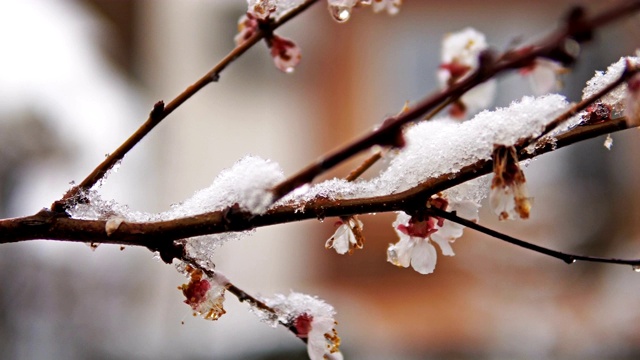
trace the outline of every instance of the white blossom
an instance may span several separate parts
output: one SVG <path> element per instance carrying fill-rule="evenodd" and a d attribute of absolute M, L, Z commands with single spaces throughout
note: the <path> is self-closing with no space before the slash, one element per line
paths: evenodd
<path fill-rule="evenodd" d="M 355 248 L 360 249 L 363 247 L 364 239 L 361 232 L 363 227 L 363 223 L 355 217 L 347 217 L 342 219 L 337 223 L 339 225 L 334 234 L 325 244 L 325 248 L 329 249 L 332 248 L 339 254 L 351 253 Z"/>
<path fill-rule="evenodd" d="M 412 216 L 400 211 L 393 226 L 400 239 L 396 244 L 390 244 L 387 253 L 387 260 L 396 266 L 405 267 L 411 266 L 417 273 L 428 274 L 434 271 L 437 260 L 437 251 L 431 242 L 437 243 L 443 255 L 448 256 L 455 255 L 450 244 L 461 236 L 463 231 L 463 226 L 438 217 L 416 215 Z M 441 201 L 434 204 L 432 198 L 432 205 L 442 210 L 456 211 L 457 215 L 468 220 L 477 221 L 479 204 L 468 201 L 454 202 L 450 204 L 442 198 L 435 198 Z"/>
<path fill-rule="evenodd" d="M 446 88 L 463 79 L 477 69 L 479 56 L 482 51 L 486 50 L 488 46 L 484 35 L 473 28 L 468 27 L 458 32 L 446 35 L 442 43 L 442 52 L 441 56 L 442 62 L 437 74 L 441 87 Z M 495 80 L 490 80 L 477 86 L 462 96 L 458 102 L 453 104 L 450 112 L 452 116 L 461 117 L 467 113 L 475 112 L 481 109 L 488 107 L 494 99 L 496 87 Z"/>
<path fill-rule="evenodd" d="M 562 84 L 559 78 L 560 75 L 569 71 L 558 62 L 551 60 L 537 57 L 532 66 L 528 68 L 521 69 L 520 73 L 528 76 L 532 88 L 535 95 L 540 95 L 559 90 Z"/>

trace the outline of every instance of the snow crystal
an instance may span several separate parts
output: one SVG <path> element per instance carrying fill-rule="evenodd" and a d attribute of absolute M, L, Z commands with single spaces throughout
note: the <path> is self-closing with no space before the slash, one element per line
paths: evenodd
<path fill-rule="evenodd" d="M 126 205 L 122 205 L 112 200 L 104 201 L 94 189 L 83 194 L 89 200 L 89 203 L 79 202 L 70 211 L 73 218 L 88 219 L 105 219 L 117 215 L 130 222 L 139 222 L 169 220 L 222 210 L 237 203 L 241 209 L 257 214 L 264 213 L 272 201 L 273 196 L 270 189 L 284 178 L 283 172 L 277 163 L 254 156 L 246 156 L 240 160 L 232 167 L 221 172 L 209 187 L 199 190 L 190 198 L 179 204 L 175 205 L 168 211 L 157 214 L 131 211 Z"/>
<path fill-rule="evenodd" d="M 129 222 L 144 222 L 169 220 L 222 210 L 237 203 L 242 210 L 258 214 L 263 212 L 271 205 L 272 199 L 271 187 L 284 179 L 284 174 L 277 163 L 254 156 L 246 156 L 240 160 L 232 167 L 221 172 L 210 186 L 199 191 L 182 203 L 175 205 L 168 211 L 157 214 L 132 211 L 125 205 L 120 204 L 112 200 L 103 200 L 96 190 L 90 190 L 82 195 L 90 201 L 76 203 L 69 211 L 71 217 L 79 219 L 104 220 L 119 218 Z M 207 268 L 213 269 L 211 258 L 214 251 L 227 241 L 243 238 L 251 232 L 232 232 L 194 237 L 186 241 L 186 249 L 191 256 L 204 262 Z"/>
<path fill-rule="evenodd" d="M 289 322 L 294 318 L 299 315 L 306 313 L 315 317 L 328 317 L 333 318 L 335 311 L 332 306 L 317 297 L 295 292 L 291 292 L 288 296 L 281 294 L 276 294 L 273 298 L 265 299 L 265 303 L 279 314 L 280 320 L 285 323 Z"/>
<path fill-rule="evenodd" d="M 487 196 L 487 191 L 490 187 L 491 179 L 491 174 L 486 175 L 458 185 L 442 192 L 443 196 L 449 200 L 453 204 L 464 202 L 470 202 L 478 204 Z"/>
<path fill-rule="evenodd" d="M 568 107 L 566 100 L 561 95 L 547 95 L 538 98 L 526 97 L 506 108 L 500 108 L 494 111 L 483 111 L 467 122 L 459 123 L 449 119 L 442 119 L 420 123 L 408 129 L 405 134 L 408 146 L 390 162 L 390 166 L 374 181 L 379 189 L 390 189 L 395 192 L 403 191 L 413 187 L 426 179 L 458 172 L 464 167 L 482 160 L 490 160 L 494 144 L 509 146 L 514 145 L 518 140 L 539 135 L 546 124 Z"/>
<path fill-rule="evenodd" d="M 619 78 L 622 74 L 626 67 L 626 62 L 629 61 L 636 66 L 640 66 L 640 58 L 636 57 L 621 57 L 618 61 L 607 68 L 606 72 L 600 71 L 596 71 L 595 76 L 588 81 L 586 86 L 583 90 L 583 100 L 595 94 Z M 614 111 L 620 112 L 624 109 L 624 105 L 627 95 L 627 86 L 622 84 L 600 99 L 602 102 L 612 106 Z"/>
<path fill-rule="evenodd" d="M 222 171 L 210 186 L 197 192 L 190 198 L 182 203 L 175 206 L 167 213 L 167 217 L 171 218 L 191 216 L 208 212 L 221 210 L 236 203 L 243 209 L 258 214 L 264 212 L 271 203 L 272 197 L 271 188 L 284 179 L 284 174 L 277 163 L 254 156 L 247 156 L 240 160 L 231 168 Z"/>
<path fill-rule="evenodd" d="M 606 149 L 607 147 L 607 150 L 611 150 L 613 144 L 613 140 L 611 136 L 611 134 L 608 134 L 603 144 Z"/>
<path fill-rule="evenodd" d="M 317 360 L 329 358 L 334 359 L 342 359 L 342 355 L 338 349 L 340 340 L 334 328 L 336 324 L 334 319 L 335 311 L 333 307 L 317 297 L 299 293 L 292 292 L 287 296 L 278 294 L 273 298 L 265 300 L 265 303 L 276 311 L 279 317 L 279 321 L 285 324 L 291 324 L 296 330 L 298 337 L 307 339 L 308 354 L 311 360 Z"/>
<path fill-rule="evenodd" d="M 378 176 L 372 179 L 351 182 L 341 179 L 332 179 L 311 186 L 307 191 L 289 195 L 279 202 L 306 202 L 318 197 L 330 199 L 351 199 L 361 197 L 381 196 L 404 191 L 414 187 L 428 179 L 447 174 L 455 174 L 465 167 L 481 160 L 491 160 L 494 144 L 512 146 L 521 139 L 538 136 L 547 124 L 567 109 L 569 105 L 563 96 L 555 94 L 538 97 L 525 97 L 505 108 L 499 108 L 494 111 L 483 111 L 471 119 L 463 123 L 447 118 L 424 121 L 408 127 L 405 131 L 406 146 L 391 160 L 389 166 Z M 488 178 L 480 178 L 447 190 L 447 197 L 453 201 L 469 201 L 478 202 L 487 195 Z"/>

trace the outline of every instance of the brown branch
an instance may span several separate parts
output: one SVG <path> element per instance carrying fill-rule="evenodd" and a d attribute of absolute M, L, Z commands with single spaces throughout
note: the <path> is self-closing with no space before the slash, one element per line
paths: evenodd
<path fill-rule="evenodd" d="M 622 17 L 627 16 L 640 9 L 640 1 L 629 1 L 590 19 L 585 19 L 582 12 L 574 10 L 563 28 L 552 34 L 537 45 L 524 47 L 520 50 L 508 51 L 495 59 L 489 52 L 483 53 L 480 58 L 478 69 L 468 77 L 442 91 L 432 94 L 404 113 L 395 117 L 388 118 L 381 127 L 328 154 L 277 185 L 273 188 L 274 202 L 281 198 L 296 188 L 312 181 L 316 177 L 360 152 L 374 145 L 389 146 L 398 146 L 401 128 L 407 124 L 419 120 L 423 115 L 449 99 L 460 96 L 474 87 L 508 70 L 530 66 L 536 58 L 543 57 L 560 60 L 567 63 L 567 56 L 573 55 L 565 48 L 569 39 L 579 42 L 589 40 L 591 34 L 594 30 Z"/>
<path fill-rule="evenodd" d="M 169 262 L 174 258 L 182 258 L 184 251 L 173 241 L 195 236 L 233 231 L 241 231 L 263 226 L 328 216 L 345 216 L 376 212 L 382 212 L 412 209 L 424 205 L 424 200 L 433 194 L 491 172 L 491 160 L 482 160 L 463 168 L 455 174 L 446 174 L 435 178 L 427 179 L 422 183 L 404 192 L 371 198 L 340 200 L 318 198 L 303 204 L 289 204 L 275 207 L 262 216 L 241 211 L 234 207 L 221 211 L 213 212 L 186 218 L 150 223 L 134 223 L 124 222 L 114 231 L 107 233 L 105 221 L 71 219 L 65 214 L 45 209 L 35 215 L 21 218 L 0 220 L 0 243 L 7 243 L 38 239 L 44 239 L 143 246 L 161 253 L 163 260 Z M 616 119 L 593 125 L 578 127 L 556 137 L 555 147 L 550 143 L 544 143 L 531 154 L 521 151 L 521 159 L 537 156 L 588 138 L 625 129 L 629 126 L 624 119 Z M 604 94 L 616 86 L 612 84 L 603 91 L 576 105 L 566 113 L 553 120 L 550 124 L 557 125 Z M 164 106 L 159 102 L 154 108 L 151 118 L 164 111 Z M 622 83 L 629 74 L 628 70 L 617 82 Z M 397 119 L 402 119 L 406 112 L 388 124 L 398 123 Z M 546 131 L 552 130 L 551 125 Z"/>
<path fill-rule="evenodd" d="M 185 218 L 156 222 L 140 223 L 122 222 L 116 231 L 108 235 L 105 229 L 106 220 L 83 220 L 70 218 L 62 214 L 45 209 L 34 215 L 20 218 L 0 220 L 0 243 L 12 243 L 40 239 L 59 240 L 63 241 L 142 246 L 161 253 L 163 260 L 170 262 L 173 257 L 181 258 L 181 249 L 175 246 L 173 240 L 223 232 L 248 230 L 260 227 L 315 218 L 405 210 L 424 205 L 424 199 L 441 191 L 492 172 L 492 161 L 483 160 L 465 167 L 455 174 L 447 174 L 426 180 L 413 188 L 400 193 L 368 198 L 331 200 L 322 197 L 302 204 L 288 204 L 275 207 L 261 216 L 238 210 L 217 211 Z M 531 153 L 521 152 L 521 158 L 532 158 L 587 139 L 629 128 L 625 117 L 592 125 L 580 126 L 556 137 L 556 146 L 548 143 Z"/>
<path fill-rule="evenodd" d="M 355 169 L 350 172 L 345 178 L 345 180 L 350 181 L 354 181 L 358 178 L 371 167 L 380 160 L 383 156 L 383 150 L 379 150 L 372 155 L 366 159 Z M 432 119 L 441 111 L 447 106 L 458 98 L 452 98 L 454 99 L 449 99 L 438 106 L 425 116 L 423 120 L 427 121 Z"/>
<path fill-rule="evenodd" d="M 573 106 L 568 110 L 546 125 L 542 132 L 536 137 L 531 138 L 525 145 L 529 145 L 534 143 L 552 131 L 560 125 L 591 105 L 597 102 L 601 98 L 618 87 L 640 71 L 640 66 L 634 65 L 627 63 L 624 71 L 617 79 L 606 86 L 599 91 L 584 99 Z"/>
<path fill-rule="evenodd" d="M 165 118 L 194 95 L 210 83 L 218 81 L 220 74 L 224 69 L 261 40 L 268 36 L 276 29 L 306 10 L 319 0 L 306 0 L 303 4 L 284 15 L 279 20 L 260 27 L 251 37 L 235 48 L 210 70 L 193 84 L 189 86 L 175 98 L 165 105 L 163 101 L 158 101 L 154 106 L 147 120 L 122 144 L 101 163 L 81 182 L 72 188 L 59 200 L 52 205 L 52 210 L 64 213 L 64 208 L 68 200 L 91 188 L 103 178 L 113 166 L 123 159 L 125 155 Z"/>

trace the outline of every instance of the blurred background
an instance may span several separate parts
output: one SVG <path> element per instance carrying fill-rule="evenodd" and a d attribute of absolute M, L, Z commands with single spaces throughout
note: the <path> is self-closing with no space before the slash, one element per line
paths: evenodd
<path fill-rule="evenodd" d="M 269 296 L 294 290 L 320 296 L 336 308 L 344 354 L 351 359 L 389 359 L 638 358 L 640 354 L 640 276 L 627 267 L 577 263 L 572 265 L 512 246 L 469 230 L 455 244 L 456 257 L 439 257 L 435 273 L 427 276 L 386 263 L 386 246 L 397 240 L 391 225 L 394 214 L 363 216 L 366 249 L 345 257 L 324 249 L 324 242 L 334 232 L 334 218 L 259 229 L 249 239 L 225 245 L 215 256 L 217 268 L 238 286 L 253 294 Z M 140 211 L 161 212 L 211 183 L 217 174 L 248 153 L 277 161 L 289 175 L 331 149 L 378 125 L 387 115 L 396 114 L 407 100 L 414 102 L 437 88 L 435 71 L 439 63 L 441 36 L 471 25 L 486 34 L 489 43 L 502 50 L 515 41 L 535 39 L 549 31 L 575 1 L 406 1 L 394 18 L 365 9 L 355 12 L 346 24 L 334 23 L 323 0 L 277 33 L 294 39 L 303 50 L 303 59 L 292 76 L 277 71 L 263 43 L 224 70 L 219 83 L 211 84 L 170 116 L 125 158 L 118 172 L 111 175 L 99 192 Z M 245 0 L 2 0 L 0 12 L 0 216 L 11 217 L 32 214 L 59 198 L 75 182 L 79 181 L 143 122 L 156 100 L 168 101 L 207 71 L 232 48 L 237 21 L 246 9 Z M 102 246 L 93 251 L 87 245 L 40 241 L 0 246 L 0 354 L 3 359 L 260 359 L 306 358 L 306 348 L 286 330 L 263 325 L 230 295 L 225 305 L 228 313 L 215 323 L 192 317 L 177 287 L 186 279 L 143 249 Z M 640 258 L 640 204 L 637 130 L 613 135 L 613 149 L 606 151 L 600 138 L 538 158 L 525 170 L 535 205 L 529 222 L 499 222 L 483 208 L 480 222 L 505 233 L 558 250 L 588 255 Z M 564 93 L 572 100 L 579 100 L 584 81 L 622 56 L 632 54 L 639 45 L 640 17 L 635 16 L 599 32 L 573 71 L 564 77 Z M 512 75 L 500 79 L 496 107 L 531 93 L 527 79 Z M 593 11 L 616 3 L 611 1 L 581 1 Z M 360 160 L 356 159 L 327 176 L 344 176 Z"/>

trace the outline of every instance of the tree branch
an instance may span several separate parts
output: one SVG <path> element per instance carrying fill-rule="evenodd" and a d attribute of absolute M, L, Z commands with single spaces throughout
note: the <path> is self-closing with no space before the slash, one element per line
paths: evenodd
<path fill-rule="evenodd" d="M 608 258 L 588 256 L 578 255 L 566 253 L 547 248 L 521 240 L 480 225 L 475 222 L 459 217 L 453 212 L 448 212 L 435 207 L 431 207 L 426 210 L 434 215 L 462 225 L 514 245 L 561 260 L 568 264 L 572 264 L 578 261 L 615 264 L 624 265 L 632 265 L 635 271 L 640 264 L 640 259 L 630 259 Z"/>
<path fill-rule="evenodd" d="M 224 69 L 257 43 L 269 35 L 276 29 L 306 10 L 319 0 L 306 0 L 303 4 L 284 15 L 276 22 L 265 24 L 248 39 L 236 47 L 209 71 L 175 98 L 165 105 L 163 101 L 159 101 L 155 104 L 146 121 L 122 144 L 101 163 L 81 182 L 72 188 L 59 200 L 52 205 L 52 211 L 63 212 L 68 200 L 91 188 L 103 178 L 113 166 L 123 159 L 125 155 L 165 118 L 194 95 L 210 83 L 218 81 L 220 74 Z"/>
<path fill-rule="evenodd" d="M 109 235 L 106 231 L 106 221 L 73 219 L 61 214 L 45 209 L 34 215 L 18 218 L 0 220 L 0 243 L 12 243 L 40 239 L 138 246 L 147 247 L 153 251 L 168 252 L 162 259 L 168 262 L 175 257 L 180 257 L 180 250 L 168 246 L 175 240 L 203 235 L 234 231 L 242 231 L 272 225 L 317 218 L 404 210 L 424 205 L 424 201 L 432 195 L 459 184 L 492 172 L 492 160 L 483 160 L 463 168 L 457 173 L 444 175 L 426 180 L 415 187 L 400 193 L 370 198 L 348 199 L 334 199 L 318 198 L 303 204 L 288 204 L 275 207 L 262 215 L 256 215 L 236 209 L 232 215 L 233 221 L 229 221 L 229 210 L 217 211 L 189 217 L 165 221 L 144 223 L 122 222 L 118 228 Z M 521 158 L 532 158 L 587 139 L 629 128 L 625 117 L 596 124 L 577 127 L 557 137 L 555 146 L 548 143 L 531 153 L 521 152 Z"/>
<path fill-rule="evenodd" d="M 273 188 L 274 202 L 281 198 L 296 188 L 310 182 L 319 175 L 364 150 L 374 145 L 387 146 L 400 146 L 401 129 L 406 124 L 417 121 L 425 114 L 449 99 L 459 97 L 476 86 L 508 70 L 530 66 L 537 57 L 545 57 L 565 62 L 569 61 L 565 57 L 576 54 L 567 54 L 567 40 L 582 42 L 590 39 L 590 34 L 596 29 L 622 17 L 630 15 L 640 9 L 640 1 L 629 1 L 590 19 L 585 19 L 581 11 L 573 11 L 574 16 L 570 16 L 564 27 L 555 32 L 537 45 L 523 47 L 522 49 L 508 51 L 496 58 L 490 52 L 485 52 L 480 58 L 478 69 L 470 76 L 456 83 L 442 91 L 432 94 L 407 111 L 397 116 L 386 119 L 381 127 L 326 155 L 277 185 Z"/>

